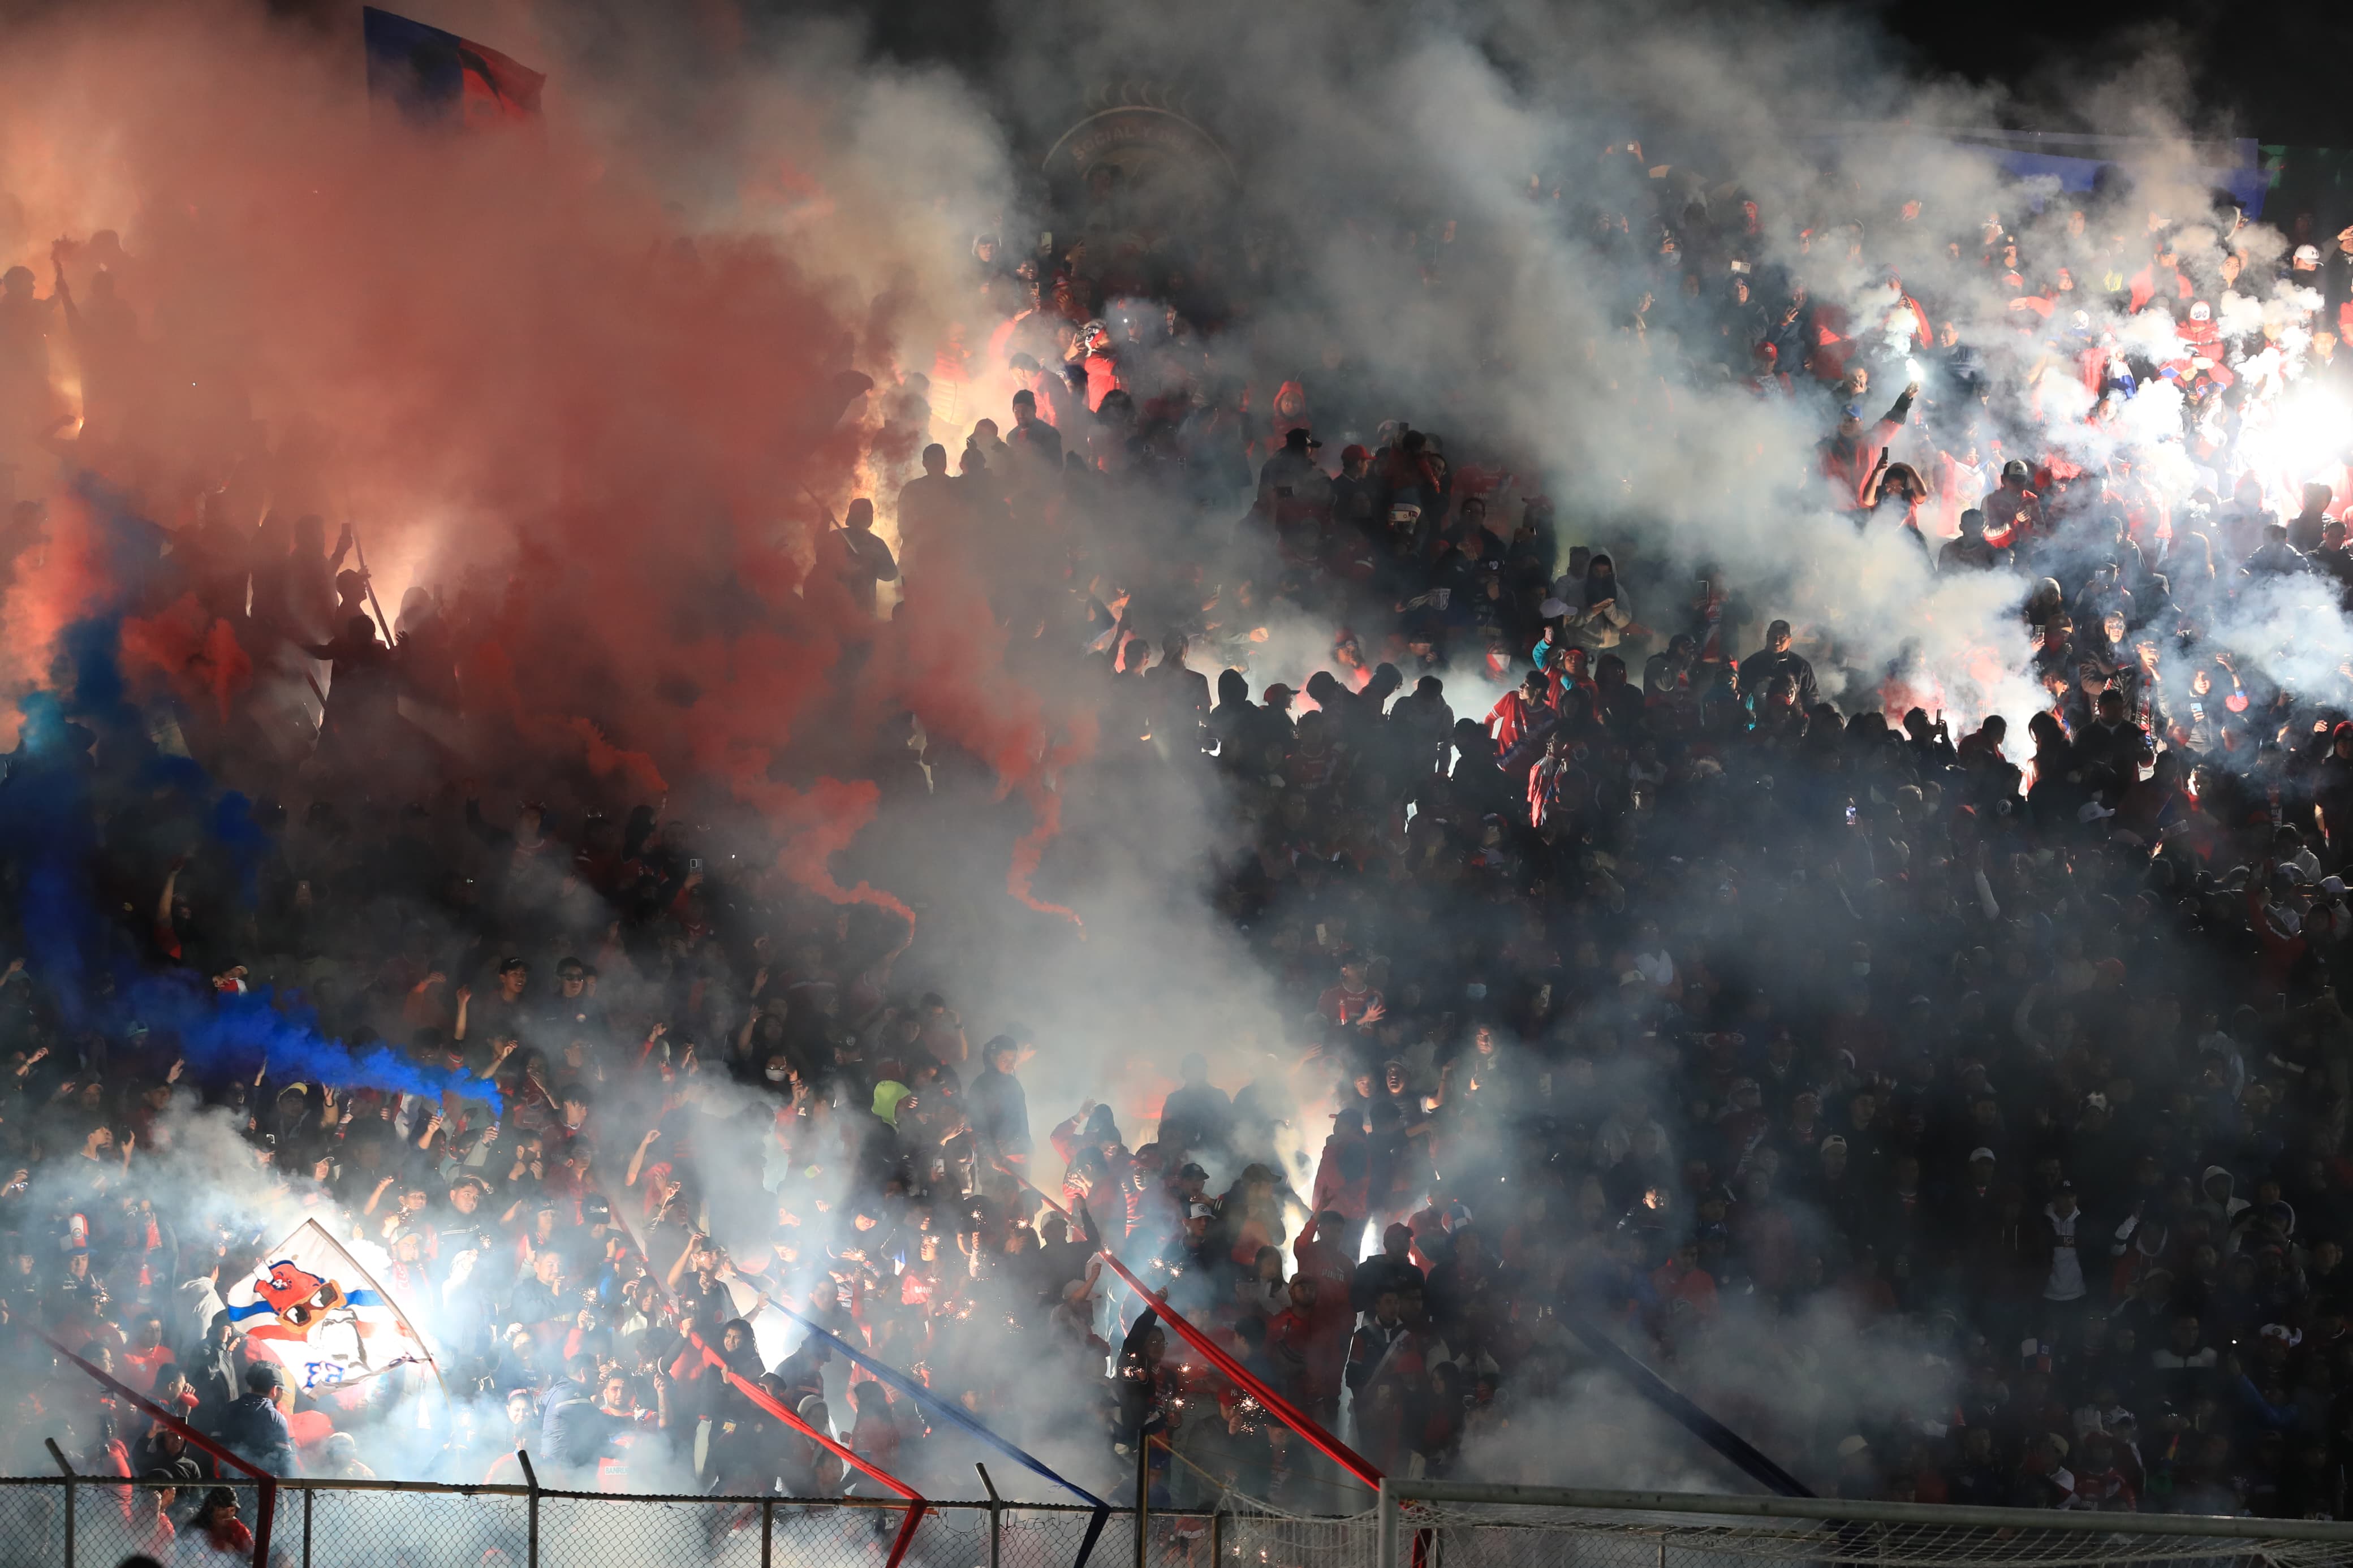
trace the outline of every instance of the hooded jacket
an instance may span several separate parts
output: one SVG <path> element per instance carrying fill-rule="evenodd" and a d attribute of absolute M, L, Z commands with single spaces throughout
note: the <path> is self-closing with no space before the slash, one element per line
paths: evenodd
<path fill-rule="evenodd" d="M 1159 1385 L 1163 1375 L 1159 1366 L 1146 1364 L 1145 1355 L 1148 1335 L 1157 1324 L 1156 1310 L 1148 1309 L 1140 1315 L 1122 1342 L 1114 1376 L 1116 1437 L 1123 1443 L 1133 1445 L 1160 1431 L 1165 1423 L 1159 1405 Z"/>
<path fill-rule="evenodd" d="M 269 1394 L 254 1393 L 241 1395 L 227 1408 L 216 1430 L 220 1442 L 237 1455 L 275 1476 L 292 1477 L 301 1474 L 287 1417 Z"/>
<path fill-rule="evenodd" d="M 567 1377 L 559 1381 L 550 1394 L 542 1418 L 542 1436 L 548 1458 L 560 1466 L 586 1468 L 612 1453 L 614 1419 L 598 1408 L 592 1391 L 578 1380 Z"/>

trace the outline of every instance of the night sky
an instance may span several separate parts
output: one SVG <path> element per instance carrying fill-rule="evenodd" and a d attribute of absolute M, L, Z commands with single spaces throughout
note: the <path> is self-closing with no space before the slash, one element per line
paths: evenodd
<path fill-rule="evenodd" d="M 1913 49 L 1917 60 L 1929 68 L 2010 88 L 2028 104 L 2065 98 L 2068 80 L 2082 71 L 2105 71 L 2156 45 L 2168 47 L 2189 67 L 2200 132 L 2313 146 L 2353 147 L 2353 6 L 2300 4 L 2291 0 L 2179 0 L 2126 7 L 2063 0 L 1989 0 L 1975 5 L 1894 4 L 1873 8 L 1879 23 Z M 2017 129 L 2099 129 L 2028 125 L 2022 117 Z"/>
<path fill-rule="evenodd" d="M 2353 148 L 2353 5 L 2293 0 L 2169 0 L 2127 7 L 2074 0 L 1981 0 L 1971 5 L 1892 0 L 1881 5 L 1799 5 L 1891 34 L 1915 70 L 2006 88 L 2017 105 L 2007 130 L 2124 132 L 2133 127 L 2087 124 L 2066 105 L 2084 79 L 2107 77 L 2153 47 L 2168 50 L 2189 68 L 2189 100 L 2167 105 L 2203 137 L 2241 136 L 2306 146 Z M 880 53 L 897 59 L 985 70 L 1004 48 L 997 17 L 1020 0 L 691 0 L 681 11 L 682 25 L 707 6 L 741 5 L 741 15 L 755 18 L 818 15 L 855 22 Z M 272 12 L 327 26 L 348 25 L 349 0 L 261 0 Z M 1754 16 L 1738 0 L 1694 0 L 1677 8 L 1698 18 L 1717 5 Z M 577 0 L 576 13 L 593 34 L 600 8 L 624 0 Z M 1820 108 L 1824 119 L 1840 119 L 1834 94 L 1826 89 Z M 15 6 L 43 0 L 0 0 L 0 16 Z M 1654 0 L 1628 0 L 1656 13 Z"/>
<path fill-rule="evenodd" d="M 2168 47 L 2189 66 L 2199 132 L 2320 146 L 2353 147 L 2353 5 L 2302 4 L 2297 0 L 2172 0 L 2127 7 L 2074 0 L 1984 0 L 1975 5 L 1899 2 L 1874 6 L 1806 7 L 1846 14 L 1891 32 L 1921 70 L 2008 88 L 2021 106 L 2011 130 L 2126 130 L 2067 122 L 2063 102 L 2085 72 L 2105 74 L 2155 45 Z M 898 58 L 979 62 L 993 58 L 999 42 L 992 6 L 965 0 L 887 0 L 866 5 L 840 0 L 749 0 L 754 9 L 781 13 L 818 11 L 861 17 L 878 48 Z"/>

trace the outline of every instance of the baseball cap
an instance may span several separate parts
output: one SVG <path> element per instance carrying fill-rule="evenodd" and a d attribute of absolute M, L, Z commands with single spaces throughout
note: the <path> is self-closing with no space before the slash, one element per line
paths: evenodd
<path fill-rule="evenodd" d="M 1208 1204 L 1196 1202 L 1189 1206 L 1187 1216 L 1190 1219 L 1206 1219 L 1214 1217 L 1214 1211 Z"/>
<path fill-rule="evenodd" d="M 1363 445 L 1352 443 L 1343 448 L 1341 455 L 1343 461 L 1361 460 L 1369 460 L 1370 453 Z"/>
<path fill-rule="evenodd" d="M 1973 1162 L 1982 1159 L 1990 1162 L 1997 1161 L 1997 1156 L 1994 1151 L 1989 1147 L 1980 1146 L 1972 1150 L 1968 1156 L 1968 1161 Z"/>

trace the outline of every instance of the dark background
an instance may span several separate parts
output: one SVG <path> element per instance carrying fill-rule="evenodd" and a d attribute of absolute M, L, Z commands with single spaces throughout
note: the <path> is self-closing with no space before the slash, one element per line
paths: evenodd
<path fill-rule="evenodd" d="M 2327 147 L 2353 147 L 2353 5 L 2292 0 L 2160 0 L 2127 7 L 2074 0 L 1883 0 L 1877 4 L 1794 5 L 1891 37 L 1913 70 L 2007 89 L 2014 104 L 2007 130 L 2123 132 L 2133 127 L 2086 124 L 2071 103 L 2086 82 L 2109 79 L 2155 50 L 2173 57 L 2186 72 L 2170 109 L 2200 135 Z M 1006 49 L 1002 17 L 1021 0 L 675 0 L 681 30 L 733 34 L 738 16 L 756 33 L 761 21 L 818 15 L 860 27 L 878 52 L 903 62 L 957 65 L 986 71 Z M 275 14 L 323 25 L 344 18 L 352 0 L 262 0 Z M 1754 20 L 1757 11 L 1732 0 L 1702 0 L 1682 8 L 1702 21 L 1712 9 Z M 1820 108 L 1825 119 L 1840 118 L 1835 80 L 1825 80 Z M 0 15 L 47 8 L 52 0 L 0 0 Z M 591 29 L 604 0 L 583 0 L 578 8 Z M 1665 12 L 1646 0 L 1601 0 Z"/>
<path fill-rule="evenodd" d="M 1792 10 L 1819 18 L 1852 20 L 1859 37 L 1883 36 L 1912 73 L 2000 89 L 2008 103 L 1998 130 L 2132 132 L 2143 126 L 2093 122 L 2082 106 L 2086 86 L 2125 79 L 2201 138 L 2249 137 L 2262 142 L 2353 150 L 2353 3 L 2315 4 L 2307 0 L 2159 0 L 2127 7 L 2074 0 L 1862 0 L 1832 5 L 1792 0 Z M 984 75 L 1008 53 L 1006 19 L 1032 20 L 1020 0 L 672 0 L 681 51 L 756 44 L 763 23 L 818 16 L 860 31 L 877 53 L 904 63 L 954 66 Z M 1565 10 L 1578 4 L 1641 7 L 1619 14 L 1672 26 L 1672 11 L 1704 25 L 1712 15 L 1756 25 L 1759 8 L 1728 0 L 1559 0 Z M 613 35 L 612 68 L 626 69 L 642 29 L 599 26 L 630 0 L 575 0 L 581 32 L 591 44 L 601 29 Z M 357 0 L 261 0 L 277 16 L 322 27 L 347 26 Z M 1791 108 L 1829 120 L 1848 119 L 1834 74 L 1825 73 L 1818 102 Z M 1043 123 L 1058 110 L 1035 101 L 1011 106 L 1014 119 Z M 0 0 L 0 16 L 51 8 L 58 0 Z M 2178 68 L 2147 69 L 2151 58 L 2177 62 Z M 1074 115 L 1087 84 L 1071 82 Z M 1409 15 L 1414 0 L 1399 0 L 1394 15 Z M 1170 4 L 1170 0 L 1104 0 L 1108 3 Z"/>
<path fill-rule="evenodd" d="M 1916 69 L 2008 89 L 2019 106 L 2010 129 L 2124 131 L 2070 121 L 2068 100 L 2083 81 L 2109 77 L 2155 47 L 2173 54 L 2187 68 L 2189 102 L 2171 106 L 2189 112 L 2200 134 L 2323 146 L 2353 146 L 2353 5 L 2315 5 L 2288 0 L 2164 0 L 2128 7 L 2072 0 L 1974 0 L 1968 4 L 1900 0 L 1877 5 L 1804 7 L 1850 16 L 1891 34 Z M 878 50 L 903 60 L 990 62 L 1003 45 L 996 5 L 963 0 L 746 0 L 751 14 L 822 14 L 860 19 Z M 1826 83 L 1825 111 L 1835 118 L 1834 88 Z"/>
<path fill-rule="evenodd" d="M 2191 102 L 2179 105 L 2202 134 L 2252 136 L 2261 142 L 2343 147 L 2353 143 L 2353 6 L 2297 4 L 2284 0 L 2158 0 L 2157 4 L 2123 7 L 2066 0 L 2040 5 L 2022 0 L 1989 0 L 1980 4 L 1888 4 L 1872 13 L 1929 68 L 2011 89 L 2025 108 L 2065 100 L 2070 81 L 2115 69 L 2153 47 L 2166 49 L 2187 68 Z M 2017 129 L 2126 129 L 2021 124 Z"/>

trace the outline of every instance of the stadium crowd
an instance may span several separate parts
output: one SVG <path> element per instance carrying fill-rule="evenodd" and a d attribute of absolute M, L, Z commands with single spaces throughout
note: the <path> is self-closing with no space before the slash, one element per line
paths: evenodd
<path fill-rule="evenodd" d="M 1122 244 L 1115 175 L 1055 253 L 975 245 L 976 287 L 1002 320 L 973 378 L 1016 376 L 1010 405 L 950 435 L 921 376 L 878 392 L 876 451 L 906 482 L 847 510 L 801 589 L 895 638 L 902 579 L 965 571 L 1039 663 L 1096 689 L 1103 739 L 1059 787 L 1103 799 L 1171 772 L 1218 801 L 1222 838 L 1198 889 L 1287 1000 L 1285 1053 L 1218 1079 L 1226 1042 L 1201 1040 L 1163 1103 L 1123 1110 L 1021 1079 L 1034 1053 L 1114 1055 L 1121 1042 L 1042 1042 L 925 987 L 921 922 L 818 898 L 650 798 L 562 812 L 412 769 L 411 700 L 466 703 L 452 656 L 489 603 L 416 589 L 385 625 L 364 571 L 319 520 L 216 502 L 127 565 L 134 609 L 198 596 L 259 669 L 310 672 L 324 693 L 316 752 L 279 762 L 186 703 L 132 700 L 92 648 L 26 710 L 5 782 L 0 1105 L 13 1461 L 55 1435 L 87 1471 L 208 1483 L 211 1460 L 53 1358 L 34 1327 L 280 1473 L 364 1475 L 402 1380 L 298 1391 L 224 1310 L 273 1238 L 153 1176 L 206 1148 L 194 1110 L 230 1120 L 248 1173 L 383 1259 L 377 1279 L 429 1334 L 460 1414 L 422 1473 L 499 1478 L 526 1445 L 550 1474 L 612 1487 L 671 1466 L 725 1493 L 817 1496 L 858 1479 L 720 1376 L 696 1346 L 887 1470 L 954 1487 L 946 1432 L 812 1340 L 769 1365 L 758 1320 L 788 1305 L 1019 1435 L 1025 1384 L 1084 1388 L 1092 1486 L 1115 1487 L 1145 1438 L 1167 1497 L 1336 1506 L 1329 1471 L 1246 1393 L 1204 1367 L 1098 1261 L 1105 1246 L 1266 1382 L 1387 1469 L 1560 1481 L 1525 1445 L 1588 1386 L 1574 1321 L 1602 1325 L 1715 1415 L 1824 1490 L 1925 1501 L 2337 1517 L 2353 1429 L 2349 1021 L 2333 981 L 2353 954 L 2353 691 L 2341 667 L 2302 687 L 2208 632 L 2273 576 L 2353 582 L 2341 449 L 2242 460 L 2286 392 L 2336 384 L 2353 234 L 2270 263 L 2235 211 L 2200 217 L 2196 246 L 2122 195 L 1991 215 L 1931 240 L 1915 212 L 1810 221 L 1687 196 L 1618 149 L 1560 216 L 1619 286 L 1612 330 L 1670 397 L 1694 387 L 1788 405 L 1821 432 L 1775 479 L 1870 529 L 1909 529 L 1940 574 L 2013 569 L 2044 707 L 1952 731 L 1932 703 L 1883 712 L 1878 671 L 1835 668 L 1835 627 L 1802 627 L 1712 574 L 1678 589 L 1637 526 L 1598 534 L 1518 479 L 1542 464 L 1431 429 L 1336 352 L 1293 375 L 1225 379 L 1249 317 L 1165 254 Z M 114 283 L 131 259 L 96 244 L 0 280 L 0 406 L 40 415 L 53 352 L 83 363 L 85 438 L 136 442 L 141 360 L 169 346 Z M 187 1045 L 188 1020 L 132 1018 L 107 999 L 172 972 L 273 1005 L 355 1051 L 388 1044 L 440 1091 Z M 2097 426 L 2162 387 L 2179 426 L 2086 457 L 2030 413 L 2053 377 L 2082 388 Z M 938 742 L 911 763 L 902 725 L 869 761 L 886 794 L 948 800 L 985 765 Z M 1921 1399 L 1868 1400 L 1833 1365 L 1852 1340 L 1926 1367 Z M 1253 634 L 1278 605 L 1339 630 L 1310 670 L 1267 668 Z M 2173 349 L 2112 330 L 2153 305 L 2179 320 Z M 29 500 L 12 515 L 11 562 L 46 526 Z M 1968 295 L 1907 286 L 1916 255 Z"/>

